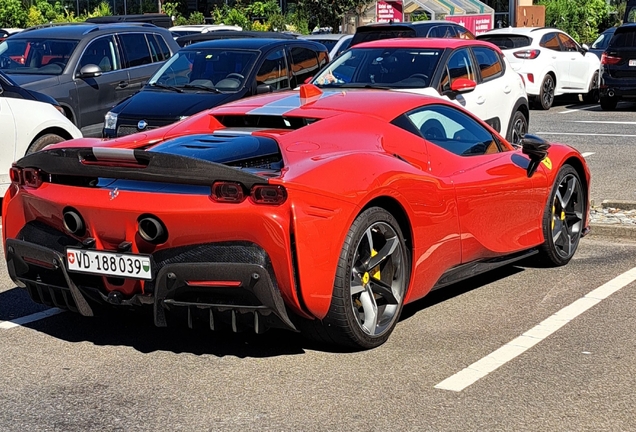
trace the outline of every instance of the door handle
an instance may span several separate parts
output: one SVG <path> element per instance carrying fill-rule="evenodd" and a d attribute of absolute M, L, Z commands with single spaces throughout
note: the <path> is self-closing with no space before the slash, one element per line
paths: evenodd
<path fill-rule="evenodd" d="M 128 87 L 129 83 L 125 81 L 120 81 L 122 82 L 119 82 L 116 88 L 117 89 L 123 89 L 127 87 Z"/>

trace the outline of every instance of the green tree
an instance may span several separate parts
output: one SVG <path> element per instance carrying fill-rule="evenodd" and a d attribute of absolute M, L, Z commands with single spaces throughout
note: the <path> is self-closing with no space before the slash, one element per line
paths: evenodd
<path fill-rule="evenodd" d="M 0 27 L 24 27 L 27 21 L 27 13 L 20 0 L 2 0 L 0 3 Z"/>
<path fill-rule="evenodd" d="M 595 40 L 599 33 L 604 22 L 607 22 L 611 9 L 605 0 L 540 0 L 538 4 L 546 6 L 545 17 L 546 26 L 552 26 L 560 29 L 569 34 L 578 41 L 582 43 L 590 43 Z"/>

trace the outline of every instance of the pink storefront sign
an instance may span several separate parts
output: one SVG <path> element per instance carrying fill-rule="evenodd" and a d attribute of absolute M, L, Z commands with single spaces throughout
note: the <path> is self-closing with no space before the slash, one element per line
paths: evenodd
<path fill-rule="evenodd" d="M 379 23 L 394 21 L 392 22 L 403 22 L 403 3 L 401 0 L 397 1 L 385 1 L 381 0 L 376 2 L 376 21 Z"/>
<path fill-rule="evenodd" d="M 467 29 L 471 31 L 474 35 L 478 35 L 486 32 L 489 30 L 493 29 L 493 16 L 489 14 L 471 14 L 467 15 L 447 15 L 444 19 L 458 23 L 463 26 Z"/>

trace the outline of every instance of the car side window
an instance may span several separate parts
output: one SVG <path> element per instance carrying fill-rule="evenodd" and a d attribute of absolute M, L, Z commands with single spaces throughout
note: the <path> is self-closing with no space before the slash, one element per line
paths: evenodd
<path fill-rule="evenodd" d="M 78 69 L 80 69 L 89 64 L 93 64 L 99 66 L 103 73 L 121 69 L 121 66 L 116 45 L 112 36 L 107 36 L 96 39 L 88 44 L 80 59 Z"/>
<path fill-rule="evenodd" d="M 557 33 L 551 32 L 553 33 L 548 33 L 544 35 L 541 39 L 540 44 L 541 47 L 543 47 L 556 51 L 560 51 L 561 49 L 557 36 Z"/>
<path fill-rule="evenodd" d="M 559 40 L 560 40 L 563 51 L 574 52 L 579 50 L 578 44 L 572 39 L 568 36 L 564 34 L 559 33 L 558 36 Z"/>
<path fill-rule="evenodd" d="M 503 75 L 503 64 L 501 58 L 495 51 L 490 48 L 484 47 L 474 47 L 473 52 L 477 61 L 481 75 L 482 81 L 488 81 L 494 79 Z"/>
<path fill-rule="evenodd" d="M 463 39 L 474 39 L 474 38 L 470 32 L 466 29 L 463 27 L 455 27 L 455 29 L 458 35 L 458 38 Z"/>
<path fill-rule="evenodd" d="M 290 87 L 289 76 L 289 70 L 284 49 L 280 49 L 269 54 L 263 62 L 256 76 L 257 85 L 265 84 L 270 85 L 273 90 L 285 89 Z"/>
<path fill-rule="evenodd" d="M 328 53 L 325 51 L 320 51 L 319 53 L 318 51 L 318 56 L 319 68 L 321 69 L 329 62 Z"/>
<path fill-rule="evenodd" d="M 172 55 L 172 54 L 163 36 L 155 34 L 156 35 L 154 35 L 159 45 L 160 52 L 162 53 L 163 57 L 164 61 L 165 60 L 169 59 Z"/>
<path fill-rule="evenodd" d="M 124 33 L 119 35 L 123 50 L 125 59 L 125 67 L 127 68 L 145 65 L 152 63 L 152 59 L 144 33 Z"/>
<path fill-rule="evenodd" d="M 460 78 L 469 79 L 477 82 L 477 79 L 475 75 L 475 69 L 468 48 L 463 48 L 456 51 L 451 55 L 443 72 L 440 87 L 440 94 L 451 89 L 452 82 Z"/>
<path fill-rule="evenodd" d="M 293 47 L 291 50 L 291 62 L 292 60 L 291 68 L 293 79 L 292 86 L 295 87 L 304 83 L 305 80 L 315 75 L 319 69 L 318 59 L 315 51 L 302 47 Z"/>
<path fill-rule="evenodd" d="M 474 156 L 501 152 L 502 149 L 497 139 L 484 127 L 478 122 L 466 114 L 452 107 L 444 105 L 429 105 L 407 113 L 407 116 L 424 139 L 452 153 L 462 156 Z"/>
<path fill-rule="evenodd" d="M 434 27 L 429 30 L 427 37 L 432 38 L 453 38 L 457 36 L 453 29 L 449 26 L 444 25 L 440 25 Z"/>
<path fill-rule="evenodd" d="M 147 35 L 148 44 L 150 49 L 152 60 L 154 62 L 158 62 L 166 60 L 169 56 L 165 58 L 165 55 L 160 45 L 159 45 L 157 36 L 152 34 Z"/>

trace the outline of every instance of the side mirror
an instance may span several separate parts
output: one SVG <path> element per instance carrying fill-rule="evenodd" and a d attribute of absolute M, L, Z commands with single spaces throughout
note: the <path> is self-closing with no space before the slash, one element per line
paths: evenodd
<path fill-rule="evenodd" d="M 256 94 L 260 94 L 269 93 L 273 91 L 272 87 L 270 85 L 266 84 L 259 84 L 261 85 L 257 85 L 256 92 Z"/>
<path fill-rule="evenodd" d="M 541 161 L 547 157 L 548 151 L 550 144 L 543 139 L 535 135 L 526 134 L 520 141 L 522 148 L 522 153 L 528 155 L 530 162 L 527 168 L 527 175 L 529 179 L 536 171 Z"/>
<path fill-rule="evenodd" d="M 79 72 L 78 77 L 83 79 L 86 78 L 93 78 L 98 77 L 102 75 L 102 71 L 100 67 L 94 64 L 87 64 L 81 68 Z"/>
<path fill-rule="evenodd" d="M 476 88 L 476 82 L 472 80 L 463 78 L 460 78 L 453 81 L 451 85 L 451 90 L 456 93 L 466 93 L 472 91 Z"/>
<path fill-rule="evenodd" d="M 582 46 L 581 47 L 584 52 L 588 52 L 590 48 L 589 47 L 587 44 L 582 44 Z"/>

